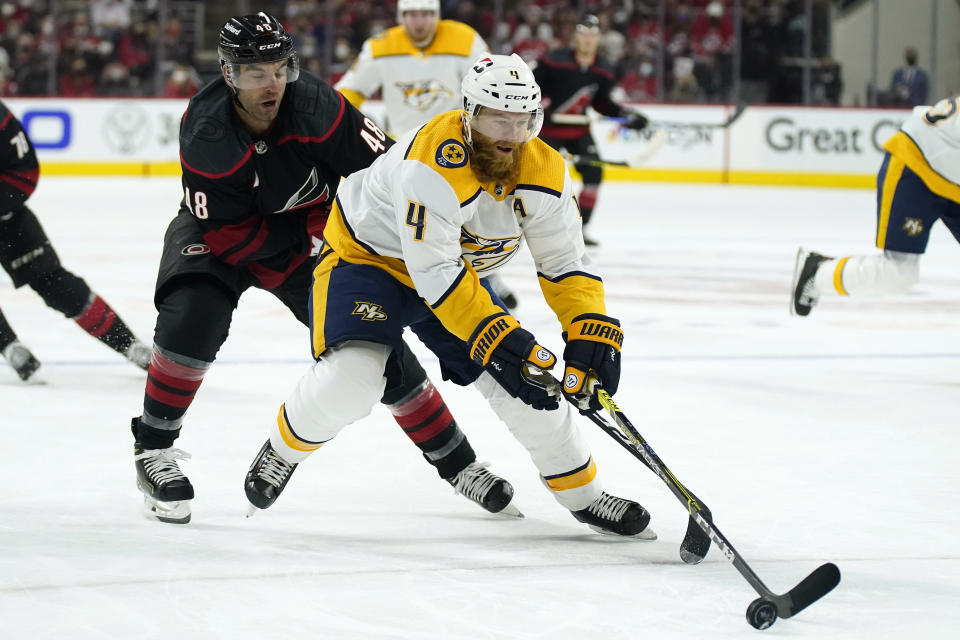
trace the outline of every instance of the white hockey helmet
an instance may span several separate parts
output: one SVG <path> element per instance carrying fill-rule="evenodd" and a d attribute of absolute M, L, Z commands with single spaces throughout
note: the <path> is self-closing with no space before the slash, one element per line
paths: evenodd
<path fill-rule="evenodd" d="M 397 0 L 397 23 L 403 23 L 403 13 L 410 11 L 430 11 L 435 13 L 439 19 L 441 7 L 440 0 Z"/>
<path fill-rule="evenodd" d="M 515 142 L 526 142 L 538 136 L 543 123 L 543 110 L 541 104 L 541 91 L 530 68 L 519 55 L 514 53 L 508 56 L 490 54 L 476 61 L 462 81 L 461 88 L 463 99 L 462 117 L 465 140 L 469 146 L 472 142 L 472 133 L 476 131 L 494 139 Z M 523 114 L 527 117 L 511 117 L 507 114 Z"/>

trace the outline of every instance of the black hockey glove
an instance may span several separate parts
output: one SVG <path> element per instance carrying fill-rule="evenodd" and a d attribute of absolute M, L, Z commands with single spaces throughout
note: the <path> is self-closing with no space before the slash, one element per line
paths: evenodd
<path fill-rule="evenodd" d="M 559 399 L 552 390 L 536 382 L 525 374 L 525 367 L 532 366 L 544 371 L 553 368 L 557 361 L 555 354 L 537 343 L 533 335 L 522 328 L 514 317 L 505 313 L 490 315 L 482 321 L 469 341 L 470 357 L 485 369 L 510 395 L 539 410 L 553 410 L 559 408 Z"/>
<path fill-rule="evenodd" d="M 593 377 L 611 396 L 618 390 L 621 368 L 621 356 L 620 352 L 623 336 L 618 320 L 601 314 L 583 314 L 574 318 L 563 334 L 566 344 L 563 355 L 565 366 L 563 382 L 563 392 L 574 400 L 582 412 L 601 409 L 599 402 L 587 382 Z"/>
<path fill-rule="evenodd" d="M 624 123 L 625 127 L 633 130 L 640 131 L 644 129 L 649 125 L 649 119 L 640 113 L 632 113 L 627 116 Z"/>

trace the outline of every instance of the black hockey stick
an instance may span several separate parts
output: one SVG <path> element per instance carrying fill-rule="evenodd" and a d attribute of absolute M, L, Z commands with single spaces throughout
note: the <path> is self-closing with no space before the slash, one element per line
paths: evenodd
<path fill-rule="evenodd" d="M 762 630 L 770 627 L 778 617 L 787 618 L 792 617 L 831 591 L 840 582 L 840 571 L 834 563 L 824 563 L 785 594 L 774 594 L 763 582 L 713 523 L 711 512 L 678 480 L 619 408 L 608 393 L 599 386 L 595 386 L 594 391 L 598 400 L 613 420 L 616 428 L 612 426 L 595 410 L 586 414 L 591 420 L 639 459 L 658 476 L 689 511 L 691 518 L 708 538 L 714 542 L 725 556 L 760 596 L 749 604 L 746 613 L 747 620 L 754 628 Z M 527 372 L 527 377 L 560 393 L 560 382 L 548 373 L 530 368 Z M 683 542 L 698 540 L 689 527 Z"/>
<path fill-rule="evenodd" d="M 830 592 L 840 582 L 840 571 L 834 563 L 824 563 L 785 594 L 774 594 L 762 581 L 712 521 L 712 514 L 673 474 L 615 403 L 610 395 L 600 387 L 596 387 L 597 398 L 619 429 L 613 429 L 596 410 L 587 414 L 596 424 L 643 460 L 649 468 L 661 478 L 675 496 L 686 505 L 692 519 L 715 544 L 760 596 L 748 606 L 746 614 L 748 622 L 757 629 L 767 629 L 779 618 L 790 618 Z M 692 536 L 689 526 L 684 543 Z"/>
<path fill-rule="evenodd" d="M 631 168 L 637 168 L 643 165 L 658 151 L 665 145 L 669 138 L 669 134 L 665 130 L 661 129 L 654 132 L 649 138 L 646 145 L 642 150 L 626 160 L 620 161 L 607 160 L 599 158 L 579 155 L 573 155 L 561 152 L 564 157 L 573 164 L 584 164 L 594 166 L 621 166 Z"/>

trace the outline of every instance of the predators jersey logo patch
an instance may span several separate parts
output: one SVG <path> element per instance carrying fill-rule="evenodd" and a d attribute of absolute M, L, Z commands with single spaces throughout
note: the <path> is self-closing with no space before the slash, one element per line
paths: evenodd
<path fill-rule="evenodd" d="M 395 86 L 400 90 L 406 106 L 419 112 L 426 112 L 438 101 L 448 101 L 456 95 L 448 87 L 438 80 L 429 79 L 410 82 L 396 82 Z"/>
<path fill-rule="evenodd" d="M 906 217 L 902 228 L 908 237 L 914 237 L 919 235 L 923 232 L 924 228 L 922 220 L 918 218 Z"/>
<path fill-rule="evenodd" d="M 436 163 L 440 166 L 446 168 L 456 168 L 464 166 L 467 160 L 467 155 L 464 146 L 459 142 L 453 139 L 448 139 L 441 144 L 438 148 L 435 157 Z"/>
<path fill-rule="evenodd" d="M 379 321 L 386 320 L 388 317 L 386 313 L 382 311 L 381 305 L 373 303 L 358 301 L 356 301 L 356 306 L 352 313 L 352 314 L 361 316 L 361 319 L 365 321 Z"/>
<path fill-rule="evenodd" d="M 460 241 L 462 258 L 471 265 L 476 272 L 480 273 L 502 264 L 509 260 L 516 254 L 519 247 L 519 236 L 495 239 L 485 238 L 462 227 Z"/>

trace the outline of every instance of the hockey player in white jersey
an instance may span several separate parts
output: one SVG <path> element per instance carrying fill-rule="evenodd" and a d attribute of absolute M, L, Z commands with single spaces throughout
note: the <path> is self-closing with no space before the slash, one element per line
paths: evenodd
<path fill-rule="evenodd" d="M 476 61 L 462 82 L 463 109 L 438 115 L 420 129 L 406 135 L 372 166 L 345 179 L 325 231 L 320 259 L 314 271 L 311 337 L 316 364 L 300 381 L 280 409 L 277 422 L 246 476 L 245 491 L 253 507 L 264 509 L 273 504 L 299 464 L 347 425 L 367 415 L 383 391 L 384 373 L 407 325 L 439 358 L 444 377 L 460 385 L 473 384 L 527 450 L 551 494 L 579 520 L 603 533 L 652 539 L 648 512 L 638 503 L 603 492 L 590 451 L 575 422 L 576 414 L 553 387 L 544 388 L 526 374 L 533 368 L 549 371 L 558 360 L 485 289 L 481 276 L 497 270 L 517 253 L 523 236 L 536 264 L 542 292 L 559 319 L 566 342 L 563 392 L 585 409 L 597 407 L 595 397 L 586 393 L 586 379 L 593 376 L 612 394 L 619 385 L 622 333 L 618 321 L 606 314 L 603 284 L 586 257 L 572 181 L 562 156 L 536 137 L 543 120 L 540 91 L 529 68 L 519 56 L 490 55 Z"/>
<path fill-rule="evenodd" d="M 876 245 L 883 253 L 832 258 L 800 248 L 796 259 L 793 282 L 791 312 L 805 317 L 823 294 L 846 296 L 898 294 L 910 290 L 918 282 L 920 257 L 925 252 L 931 228 L 939 218 L 960 242 L 960 96 L 942 100 L 932 107 L 916 107 L 899 131 L 884 144 L 886 154 L 877 177 L 877 220 Z"/>
<path fill-rule="evenodd" d="M 460 83 L 472 62 L 488 51 L 486 43 L 472 27 L 457 21 L 440 19 L 440 0 L 397 0 L 397 25 L 376 36 L 365 41 L 357 58 L 347 72 L 335 86 L 358 110 L 365 100 L 381 89 L 386 109 L 386 130 L 395 137 L 422 125 L 435 115 L 460 107 Z"/>

